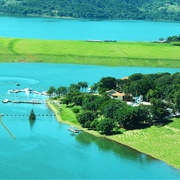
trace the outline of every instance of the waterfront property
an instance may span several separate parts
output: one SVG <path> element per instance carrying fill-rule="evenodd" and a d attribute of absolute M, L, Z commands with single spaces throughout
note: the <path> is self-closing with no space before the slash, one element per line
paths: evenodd
<path fill-rule="evenodd" d="M 123 101 L 126 94 L 125 93 L 121 93 L 114 90 L 108 90 L 110 91 L 106 91 L 108 96 L 109 96 L 114 99 L 114 98 L 119 100 Z"/>

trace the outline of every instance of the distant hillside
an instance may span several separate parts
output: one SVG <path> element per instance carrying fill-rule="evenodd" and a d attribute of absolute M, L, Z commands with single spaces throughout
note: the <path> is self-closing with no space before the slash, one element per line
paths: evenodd
<path fill-rule="evenodd" d="M 93 19 L 91 18 L 114 19 L 125 19 L 148 20 L 167 20 L 180 21 L 180 0 L 0 0 L 0 13 L 3 14 L 21 15 L 36 16 L 42 16 L 63 17 L 84 18 L 88 18 Z"/>

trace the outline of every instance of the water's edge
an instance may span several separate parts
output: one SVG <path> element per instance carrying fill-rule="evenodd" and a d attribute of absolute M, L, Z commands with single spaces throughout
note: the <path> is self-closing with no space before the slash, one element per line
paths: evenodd
<path fill-rule="evenodd" d="M 47 103 L 47 105 L 54 113 L 57 121 L 61 123 L 76 127 L 77 128 L 85 132 L 97 137 L 105 138 L 112 141 L 122 145 L 130 148 L 136 151 L 147 155 L 157 160 L 163 161 L 165 163 L 179 170 L 180 170 L 180 168 L 179 168 L 174 165 L 169 163 L 162 159 L 156 157 L 151 154 L 148 153 L 140 150 L 138 149 L 121 142 L 122 141 L 118 141 L 111 138 L 111 136 L 101 135 L 99 132 L 95 131 L 86 129 L 88 128 L 83 128 L 79 125 L 78 127 L 78 125 L 71 122 L 62 120 L 62 119 L 59 113 L 58 112 L 57 108 L 48 100 Z"/>

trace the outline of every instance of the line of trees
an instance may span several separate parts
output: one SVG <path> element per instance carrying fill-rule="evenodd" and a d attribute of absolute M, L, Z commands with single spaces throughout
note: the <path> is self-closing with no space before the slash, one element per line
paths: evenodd
<path fill-rule="evenodd" d="M 5 14 L 20 15 L 32 15 L 43 16 L 45 15 L 53 17 L 56 16 L 63 17 L 86 18 L 92 18 L 115 19 L 137 19 L 158 20 L 171 20 L 180 21 L 180 10 L 179 8 L 180 4 L 179 0 L 167 0 L 163 1 L 155 0 L 130 0 L 132 1 L 126 0 L 82 0 L 39 0 L 0 0 L 0 12 Z"/>
<path fill-rule="evenodd" d="M 132 75 L 125 79 L 117 79 L 113 77 L 103 77 L 99 82 L 94 84 L 90 87 L 91 89 L 91 93 L 87 93 L 85 89 L 89 86 L 86 82 L 80 82 L 77 84 L 72 84 L 67 88 L 63 87 L 55 89 L 54 87 L 50 87 L 48 92 L 52 94 L 55 93 L 60 97 L 63 103 L 70 107 L 74 106 L 73 110 L 76 114 L 78 120 L 83 127 L 91 129 L 96 130 L 107 135 L 115 133 L 120 133 L 121 128 L 128 130 L 132 129 L 136 129 L 148 127 L 152 125 L 158 124 L 162 124 L 166 123 L 168 118 L 170 114 L 177 114 L 180 110 L 180 73 L 178 72 L 173 74 L 167 73 L 147 74 L 145 75 L 140 73 Z M 128 100 L 133 101 L 135 100 L 132 97 L 143 95 L 145 101 L 151 102 L 151 106 L 140 105 L 136 107 L 130 106 L 126 102 L 111 98 L 107 95 L 106 91 L 111 89 L 131 95 L 127 97 Z M 56 91 L 59 89 L 67 89 L 60 92 Z M 82 108 L 77 108 L 78 105 Z"/>

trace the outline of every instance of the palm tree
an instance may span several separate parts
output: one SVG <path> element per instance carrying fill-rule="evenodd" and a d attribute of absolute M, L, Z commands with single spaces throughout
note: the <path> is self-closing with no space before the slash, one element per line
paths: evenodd
<path fill-rule="evenodd" d="M 80 87 L 81 90 L 82 88 L 82 92 L 84 88 L 86 90 L 87 86 L 88 88 L 88 83 L 86 82 L 78 82 L 78 86 Z"/>
<path fill-rule="evenodd" d="M 98 83 L 94 83 L 91 87 L 91 91 L 94 92 L 98 89 L 99 85 Z"/>
<path fill-rule="evenodd" d="M 56 91 L 56 92 L 59 97 L 64 95 L 67 94 L 67 88 L 64 86 L 60 86 Z"/>
<path fill-rule="evenodd" d="M 82 88 L 85 88 L 85 92 L 88 87 L 88 83 L 87 82 L 83 82 Z"/>
<path fill-rule="evenodd" d="M 50 96 L 51 97 L 53 93 L 55 93 L 56 90 L 54 86 L 51 86 L 47 92 Z"/>

